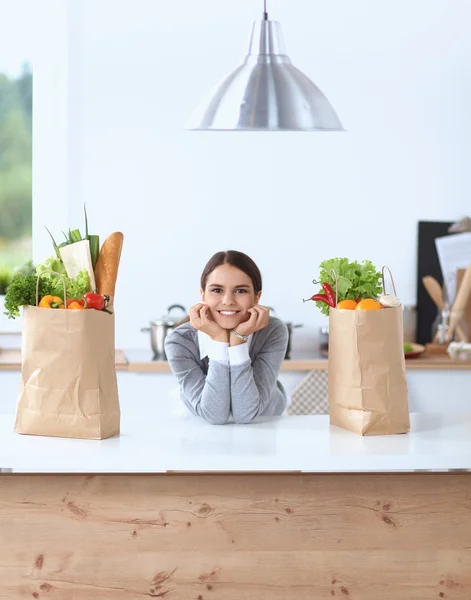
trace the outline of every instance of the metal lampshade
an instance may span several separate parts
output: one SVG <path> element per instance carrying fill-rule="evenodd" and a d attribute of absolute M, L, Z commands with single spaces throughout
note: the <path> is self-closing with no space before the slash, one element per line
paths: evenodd
<path fill-rule="evenodd" d="M 272 131 L 344 131 L 334 110 L 322 92 L 312 81 L 293 65 L 285 52 L 280 22 L 265 19 L 253 23 L 249 52 L 242 64 L 219 84 L 212 93 L 209 100 L 196 110 L 186 128 L 192 130 Z"/>

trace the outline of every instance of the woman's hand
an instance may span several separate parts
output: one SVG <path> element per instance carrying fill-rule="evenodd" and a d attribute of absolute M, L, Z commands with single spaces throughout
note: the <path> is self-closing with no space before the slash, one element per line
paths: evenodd
<path fill-rule="evenodd" d="M 210 336 L 213 340 L 227 342 L 229 341 L 229 332 L 220 326 L 213 320 L 209 316 L 209 309 L 207 305 L 203 303 L 199 303 L 190 309 L 190 324 L 196 329 L 205 333 Z"/>
<path fill-rule="evenodd" d="M 269 322 L 269 314 L 270 308 L 256 304 L 253 308 L 248 309 L 250 316 L 248 320 L 238 325 L 235 329 L 240 335 L 246 336 L 251 334 L 267 326 Z"/>

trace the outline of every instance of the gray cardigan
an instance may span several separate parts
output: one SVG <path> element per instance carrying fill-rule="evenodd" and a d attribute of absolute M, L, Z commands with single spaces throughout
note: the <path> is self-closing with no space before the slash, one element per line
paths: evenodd
<path fill-rule="evenodd" d="M 286 352 L 288 340 L 288 331 L 286 325 L 277 318 L 270 316 L 268 325 L 253 334 L 249 350 L 250 360 L 238 365 L 232 365 L 205 358 L 201 361 L 198 341 L 197 332 L 188 322 L 177 327 L 166 337 L 165 346 L 166 353 L 170 366 L 180 385 L 181 398 L 192 413 L 201 417 L 213 424 L 225 424 L 231 415 L 236 423 L 248 423 L 259 415 L 282 415 L 287 403 L 287 395 L 282 385 L 277 379 L 280 367 Z"/>

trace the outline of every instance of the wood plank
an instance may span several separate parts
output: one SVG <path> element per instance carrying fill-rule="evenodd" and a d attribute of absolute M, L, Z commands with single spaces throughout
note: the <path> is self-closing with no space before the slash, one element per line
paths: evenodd
<path fill-rule="evenodd" d="M 322 359 L 305 359 L 287 360 L 283 361 L 281 367 L 280 371 L 304 371 L 319 370 L 323 370 L 327 371 L 328 367 L 328 360 L 320 358 Z"/>
<path fill-rule="evenodd" d="M 129 543 L 128 555 L 103 554 L 96 551 L 77 560 L 72 551 L 46 557 L 40 569 L 37 565 L 44 554 L 31 555 L 31 563 L 21 571 L 2 573 L 0 599 L 11 600 L 27 597 L 67 600 L 101 600 L 151 598 L 160 598 L 213 600 L 331 600 L 335 598 L 353 600 L 423 600 L 427 598 L 450 600 L 469 600 L 471 560 L 463 562 L 461 554 L 451 552 L 433 553 L 426 550 L 418 558 L 417 553 L 366 553 L 349 554 L 321 552 L 299 552 L 288 554 L 281 552 L 255 552 L 242 554 L 185 552 L 175 553 L 154 553 L 148 556 L 140 555 L 137 562 Z"/>
<path fill-rule="evenodd" d="M 128 369 L 130 372 L 153 373 L 171 373 L 170 365 L 167 361 L 159 360 L 154 361 L 151 360 L 147 361 L 141 361 L 137 362 L 129 361 Z"/>
<path fill-rule="evenodd" d="M 406 360 L 406 369 L 411 370 L 471 370 L 471 361 L 466 361 L 452 360 L 446 355 L 437 355 L 429 354 L 416 359 Z M 166 361 L 127 361 L 125 350 L 116 350 L 116 368 L 119 370 L 127 370 L 131 372 L 153 373 L 171 373 L 170 364 Z M 318 359 L 296 359 L 283 361 L 281 367 L 280 371 L 298 371 L 327 370 L 328 366 L 328 360 L 320 358 Z M 21 349 L 0 349 L 0 370 L 21 370 Z"/>
<path fill-rule="evenodd" d="M 347 598 L 351 600 L 423 600 L 427 598 L 469 600 L 471 593 L 471 473 L 415 473 L 410 474 L 300 475 L 0 475 L 0 598 L 48 597 L 65 599 L 86 599 L 158 597 L 209 600 L 266 600 Z"/>
<path fill-rule="evenodd" d="M 116 369 L 119 370 L 127 370 L 128 366 L 128 362 L 125 356 L 125 354 L 124 350 L 120 349 L 116 349 L 115 352 L 115 361 Z"/>
<path fill-rule="evenodd" d="M 406 369 L 423 369 L 427 370 L 432 369 L 467 370 L 471 370 L 471 361 L 457 360 L 451 359 L 448 354 L 435 354 L 426 352 L 421 356 L 414 359 L 410 359 L 406 360 Z"/>
<path fill-rule="evenodd" d="M 471 361 L 464 361 L 452 360 L 446 355 L 435 356 L 431 355 L 419 358 L 406 360 L 406 370 L 471 370 Z M 325 359 L 296 359 L 297 360 L 283 360 L 280 371 L 297 371 L 328 370 L 328 361 Z M 167 361 L 148 361 L 136 362 L 130 361 L 128 369 L 131 372 L 144 372 L 167 373 L 172 372 Z"/>

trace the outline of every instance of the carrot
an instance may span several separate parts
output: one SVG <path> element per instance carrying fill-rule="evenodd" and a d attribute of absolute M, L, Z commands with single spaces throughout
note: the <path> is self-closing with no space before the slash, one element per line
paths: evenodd
<path fill-rule="evenodd" d="M 100 250 L 94 272 L 96 281 L 97 291 L 100 294 L 111 296 L 110 304 L 112 304 L 115 293 L 115 289 L 124 236 L 121 232 L 114 232 L 106 238 Z"/>

